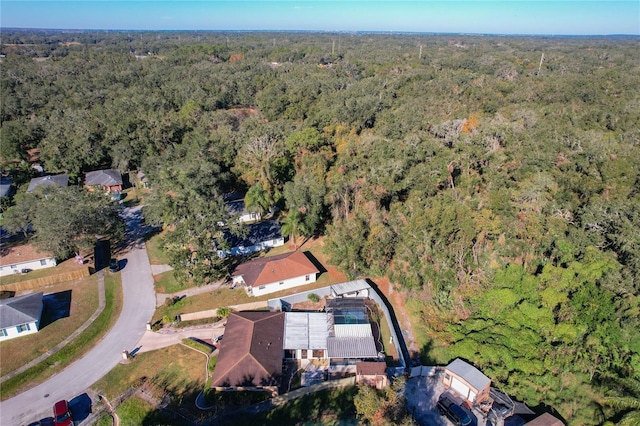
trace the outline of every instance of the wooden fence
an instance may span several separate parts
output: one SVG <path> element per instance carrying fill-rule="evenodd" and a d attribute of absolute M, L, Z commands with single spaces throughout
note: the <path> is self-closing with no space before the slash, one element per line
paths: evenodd
<path fill-rule="evenodd" d="M 19 282 L 0 285 L 0 290 L 20 292 L 31 290 L 37 288 L 41 288 L 46 286 L 68 281 L 81 279 L 89 276 L 90 274 L 89 267 L 80 269 L 59 274 L 47 276 Z"/>

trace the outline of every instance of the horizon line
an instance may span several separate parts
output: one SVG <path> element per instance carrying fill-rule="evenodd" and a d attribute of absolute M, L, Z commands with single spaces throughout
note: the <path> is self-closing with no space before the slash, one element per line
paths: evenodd
<path fill-rule="evenodd" d="M 506 37 L 510 36 L 519 37 L 640 37 L 640 34 L 627 33 L 589 34 L 571 34 L 541 33 L 519 33 L 455 32 L 414 31 L 404 30 L 320 30 L 290 29 L 134 29 L 84 28 L 56 28 L 34 27 L 6 27 L 0 26 L 0 30 L 31 31 L 96 32 L 208 32 L 226 32 L 249 33 L 256 32 L 287 33 L 314 33 L 373 34 L 410 34 L 417 35 L 421 34 L 432 35 L 456 35 L 479 36 L 495 36 Z"/>

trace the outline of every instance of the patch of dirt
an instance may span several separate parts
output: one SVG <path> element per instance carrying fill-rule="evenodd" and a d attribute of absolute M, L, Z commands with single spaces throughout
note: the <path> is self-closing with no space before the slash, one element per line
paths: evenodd
<path fill-rule="evenodd" d="M 393 308 L 403 334 L 407 348 L 412 359 L 419 359 L 420 351 L 415 339 L 415 335 L 408 311 L 405 305 L 405 301 L 403 295 L 400 291 L 396 290 L 386 277 L 378 277 L 371 280 L 376 283 L 379 289 L 391 304 Z"/>

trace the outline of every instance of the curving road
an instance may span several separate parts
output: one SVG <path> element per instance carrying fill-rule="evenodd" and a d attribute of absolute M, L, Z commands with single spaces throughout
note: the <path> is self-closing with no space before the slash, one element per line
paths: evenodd
<path fill-rule="evenodd" d="M 79 395 L 113 368 L 122 360 L 122 350 L 132 351 L 143 335 L 146 329 L 146 323 L 151 320 L 155 307 L 155 296 L 150 263 L 145 249 L 141 224 L 141 208 L 126 208 L 122 213 L 126 221 L 129 247 L 124 256 L 127 265 L 121 270 L 124 301 L 122 311 L 115 325 L 101 341 L 86 355 L 43 383 L 14 397 L 0 403 L 0 425 L 26 425 L 39 419 L 51 416 L 52 407 L 55 402 L 62 399 L 70 400 Z"/>

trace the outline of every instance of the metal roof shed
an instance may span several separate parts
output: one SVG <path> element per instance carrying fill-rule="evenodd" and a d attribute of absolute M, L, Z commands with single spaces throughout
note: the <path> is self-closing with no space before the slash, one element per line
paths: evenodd
<path fill-rule="evenodd" d="M 491 380 L 476 368 L 461 359 L 456 359 L 446 367 L 443 382 L 445 386 L 458 394 L 463 398 L 473 404 L 478 403 L 488 398 L 490 389 Z"/>

